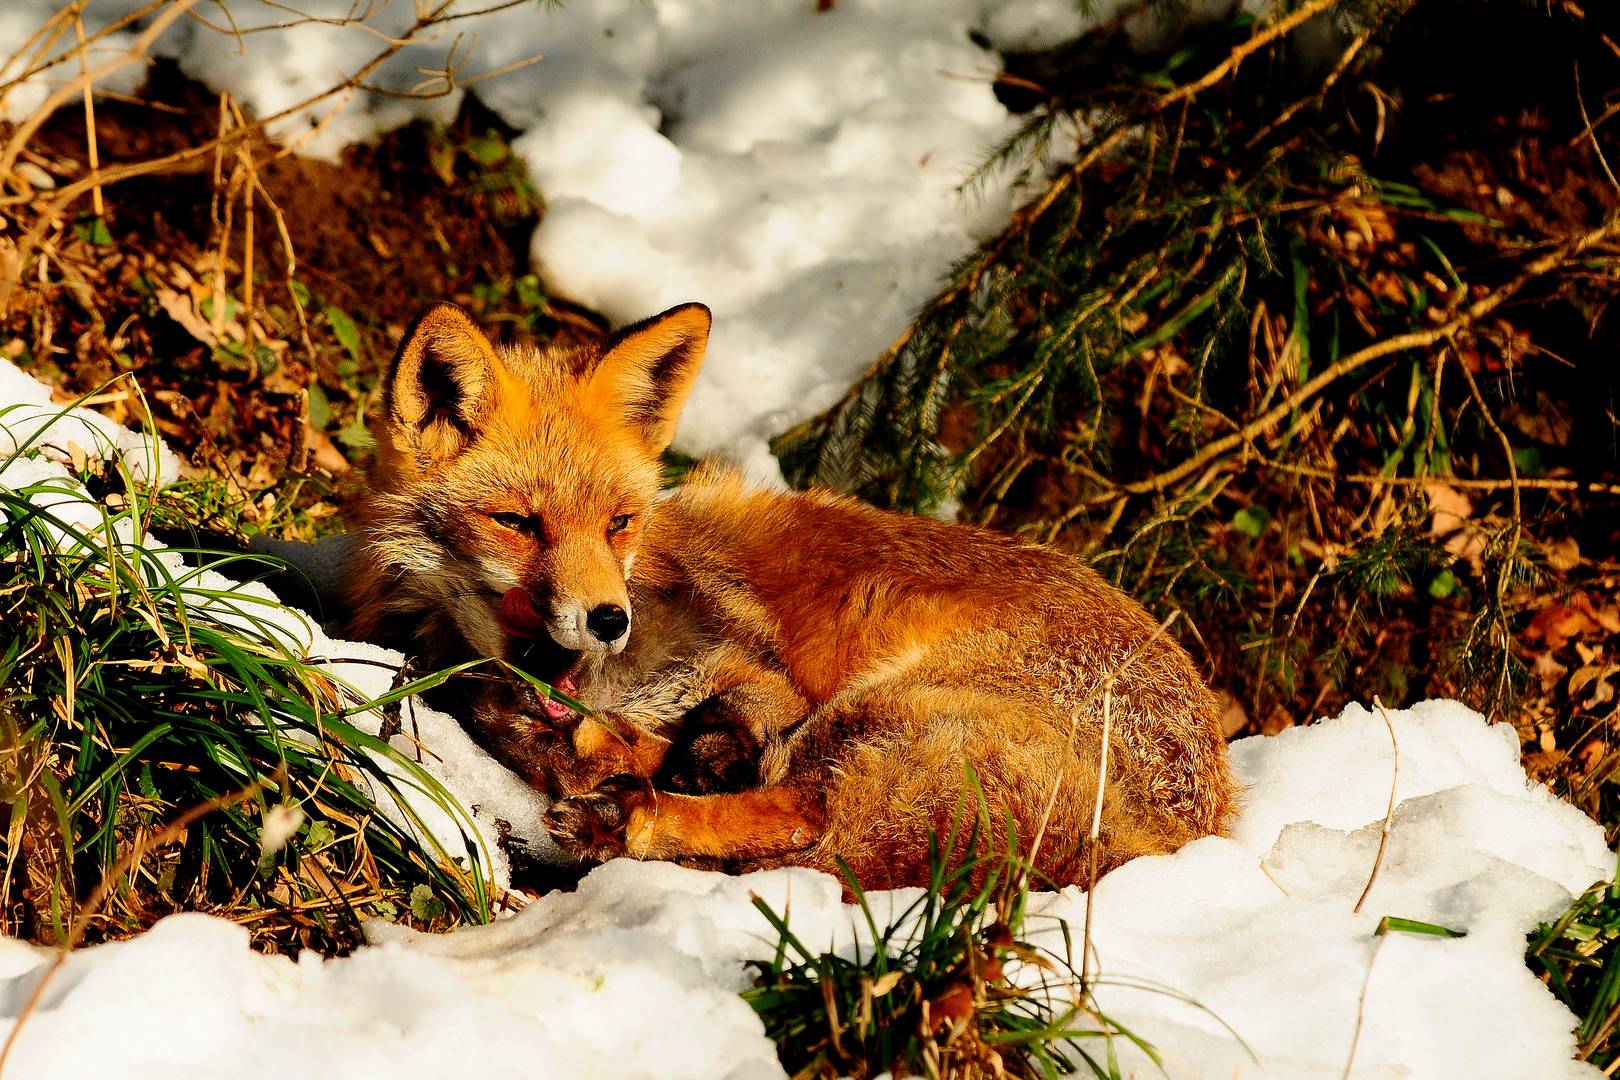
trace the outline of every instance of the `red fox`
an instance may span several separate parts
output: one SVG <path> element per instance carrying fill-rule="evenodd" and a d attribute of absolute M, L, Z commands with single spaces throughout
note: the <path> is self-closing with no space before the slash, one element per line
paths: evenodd
<path fill-rule="evenodd" d="M 743 869 L 792 864 L 834 871 L 841 857 L 865 888 L 926 884 L 932 836 L 946 837 L 965 809 L 990 827 L 980 841 L 1027 849 L 1041 831 L 1036 870 L 1055 884 L 1083 881 L 1093 855 L 1101 870 L 1223 830 L 1235 803 L 1216 702 L 1186 653 L 1134 602 L 1069 554 L 974 527 L 889 513 L 832 493 L 755 491 L 725 467 L 701 466 L 673 494 L 661 494 L 660 461 L 706 350 L 711 315 L 703 305 L 687 304 L 619 332 L 598 347 L 494 347 L 461 308 L 439 303 L 409 328 L 385 381 L 353 602 L 355 636 L 396 642 L 434 666 L 476 657 L 503 657 L 589 707 L 583 716 L 506 678 L 475 680 L 463 703 L 477 737 L 502 761 L 554 797 L 545 824 L 564 851 L 588 861 L 624 855 Z M 1100 778 L 1103 685 L 1107 683 L 1112 723 L 1098 845 L 1085 850 Z M 979 786 L 965 802 L 965 765 Z"/>

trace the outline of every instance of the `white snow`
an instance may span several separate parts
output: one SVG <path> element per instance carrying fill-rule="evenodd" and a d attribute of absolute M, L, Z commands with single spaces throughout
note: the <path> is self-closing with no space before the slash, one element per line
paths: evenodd
<path fill-rule="evenodd" d="M 470 89 L 523 134 L 514 143 L 549 205 L 531 248 L 549 289 L 626 324 L 683 301 L 704 300 L 717 314 L 708 359 L 681 423 L 676 446 L 693 454 L 725 452 L 762 480 L 781 479 L 766 440 L 828 406 L 899 333 L 959 260 L 1002 227 L 1019 195 L 1010 176 L 990 176 L 968 196 L 957 189 L 967 175 L 1016 124 L 990 89 L 1000 58 L 969 39 L 975 30 L 1003 48 L 1051 47 L 1112 16 L 1125 0 L 1083 6 L 1072 0 L 841 0 L 822 13 L 811 0 L 659 0 L 606 0 L 553 7 L 537 2 L 470 17 L 422 35 L 367 75 L 365 88 L 279 115 L 360 70 L 412 24 L 417 5 L 395 0 L 356 6 L 348 0 L 316 0 L 294 5 L 235 0 L 228 7 L 233 34 L 182 17 L 152 50 L 212 88 L 229 92 L 255 116 L 276 116 L 271 134 L 303 153 L 326 157 L 416 118 L 448 119 L 461 103 L 462 88 L 421 101 L 394 95 L 430 83 L 451 52 L 463 78 L 499 71 Z M 14 49 L 60 0 L 12 0 L 0 20 L 0 57 Z M 44 86 L 78 74 L 72 61 L 12 90 L 0 114 L 18 118 L 40 103 Z M 137 8 L 140 0 L 96 0 L 85 13 L 91 31 Z M 296 21 L 295 11 L 328 19 L 368 11 L 367 29 Z M 449 13 L 465 17 L 491 4 L 458 0 Z M 194 13 L 223 28 L 221 10 L 204 3 Z M 134 36 L 125 29 L 105 45 L 114 53 Z M 127 82 L 142 70 L 134 64 L 116 75 Z"/>
<path fill-rule="evenodd" d="M 1156 1045 L 1171 1076 L 1341 1077 L 1355 1041 L 1354 1077 L 1577 1077 L 1596 1072 L 1573 1061 L 1573 1017 L 1524 967 L 1524 934 L 1615 868 L 1599 826 L 1524 777 L 1514 732 L 1451 702 L 1433 701 L 1390 714 L 1401 747 L 1397 802 L 1386 856 L 1362 914 L 1352 912 L 1373 865 L 1393 775 L 1391 735 L 1378 715 L 1353 705 L 1337 719 L 1233 744 L 1232 758 L 1247 795 L 1231 837 L 1200 840 L 1169 857 L 1136 859 L 1097 887 L 1093 937 L 1103 1010 Z M 546 1077 L 744 1078 L 782 1076 L 772 1048 L 739 991 L 749 983 L 748 959 L 769 957 L 774 939 L 749 897 L 763 896 L 806 943 L 847 952 L 871 940 L 833 878 L 795 869 L 738 877 L 622 860 L 595 870 L 575 893 L 546 895 L 513 918 L 439 938 L 373 923 L 373 944 L 346 958 L 266 958 L 251 951 L 245 930 L 205 915 L 174 915 L 140 937 L 75 953 L 55 975 L 18 1035 L 6 1075 L 24 1078 L 104 1074 L 157 1078 L 212 1075 L 222 1060 L 246 1076 L 437 1077 L 499 1071 Z M 103 528 L 101 513 L 69 471 L 74 459 L 120 451 L 166 478 L 176 474 L 168 450 L 93 413 L 51 404 L 48 390 L 7 364 L 0 365 L 0 445 L 32 447 L 0 465 L 0 483 L 14 488 L 50 480 L 44 500 L 85 531 Z M 543 799 L 477 749 L 452 719 L 419 706 L 395 746 L 411 752 L 417 731 L 424 760 L 471 816 L 412 791 L 405 797 L 450 854 L 481 859 L 501 885 L 508 880 L 496 820 L 544 851 Z M 385 691 L 397 653 L 328 638 L 306 617 L 263 606 L 270 592 L 249 584 L 224 617 L 269 619 L 294 652 L 331 659 L 334 673 L 366 696 Z M 19 941 L 0 941 L 0 1040 L 49 968 L 47 954 Z M 1058 955 L 1084 923 L 1084 895 L 1074 888 L 1031 898 L 1028 937 Z M 1466 931 L 1460 940 L 1372 933 L 1386 914 Z M 1127 1076 L 1154 1076 L 1156 1068 L 1138 1049 L 1117 1045 Z M 874 895 L 880 919 L 904 907 L 914 892 Z M 159 557 L 200 589 L 230 584 Z"/>
<path fill-rule="evenodd" d="M 1235 838 L 1198 840 L 1173 856 L 1138 859 L 1106 878 L 1097 890 L 1094 931 L 1103 1010 L 1156 1046 L 1171 1077 L 1340 1078 L 1347 1063 L 1364 981 L 1365 1006 L 1352 1077 L 1596 1077 L 1596 1070 L 1574 1062 L 1573 1018 L 1523 965 L 1524 934 L 1614 867 L 1598 826 L 1523 779 L 1510 733 L 1452 702 L 1430 702 L 1391 715 L 1401 740 L 1403 790 L 1382 869 L 1362 915 L 1350 913 L 1371 869 L 1384 811 L 1364 798 L 1388 773 L 1388 733 L 1359 707 L 1311 727 L 1237 743 L 1234 755 L 1250 794 Z M 7 1075 L 24 1078 L 98 1074 L 113 1066 L 130 1078 L 210 1075 L 222 1060 L 246 1078 L 302 1074 L 409 1079 L 502 1072 L 537 1077 L 735 1078 L 783 1076 L 751 1010 L 736 994 L 751 978 L 745 960 L 769 958 L 775 940 L 749 898 L 759 894 L 811 945 L 849 952 L 869 939 L 833 878 L 796 869 L 737 877 L 622 859 L 593 871 L 574 894 L 548 894 L 511 919 L 437 938 L 374 923 L 372 945 L 345 959 L 267 958 L 250 952 L 245 930 L 209 916 L 174 915 L 143 936 L 74 953 L 20 1032 Z M 19 942 L 0 942 L 0 1038 L 43 972 L 47 954 Z M 1061 918 L 1079 941 L 1085 898 L 1075 889 L 1031 899 L 1030 938 L 1062 955 Z M 1467 931 L 1461 940 L 1372 933 L 1386 913 Z M 1125 1076 L 1159 1074 L 1137 1049 L 1118 1043 Z M 881 921 L 911 898 L 904 892 L 871 897 Z M 90 1016 L 98 1038 L 81 1038 Z"/>
<path fill-rule="evenodd" d="M 716 314 L 708 358 L 678 430 L 676 448 L 692 454 L 724 453 L 764 482 L 781 482 L 767 440 L 830 406 L 938 290 L 952 265 L 1002 228 L 1021 193 L 1010 174 L 988 176 L 967 195 L 958 189 L 967 175 L 1017 124 L 990 89 L 1001 59 L 969 38 L 973 31 L 1001 50 L 1051 49 L 1117 17 L 1139 49 L 1164 49 L 1188 24 L 1227 17 L 1238 0 L 1205 0 L 1144 12 L 1129 0 L 841 0 L 823 12 L 810 0 L 603 0 L 552 7 L 537 0 L 494 12 L 489 0 L 459 0 L 446 11 L 459 21 L 423 32 L 367 74 L 363 87 L 294 108 L 363 69 L 413 24 L 418 6 L 401 0 L 313 0 L 297 5 L 232 0 L 229 21 L 210 3 L 173 25 L 152 50 L 215 90 L 228 91 L 254 115 L 274 118 L 270 134 L 304 154 L 335 159 L 344 148 L 416 119 L 449 120 L 466 93 L 431 74 L 453 65 L 463 80 L 494 72 L 470 89 L 521 133 L 514 145 L 548 203 L 531 245 L 534 262 L 551 291 L 626 324 L 691 299 L 708 303 Z M 10 0 L 0 18 L 0 58 L 15 50 L 61 0 Z M 78 68 L 72 60 L 12 90 L 0 103 L 0 116 L 22 117 Z M 85 12 L 90 32 L 138 8 L 144 0 L 96 0 Z M 143 68 L 130 64 L 111 76 L 107 88 L 129 93 Z M 123 29 L 101 46 L 106 55 L 128 46 L 134 35 Z M 339 20 L 357 11 L 367 14 L 364 28 L 301 19 Z M 1265 16 L 1273 0 L 1241 0 L 1243 11 Z"/>

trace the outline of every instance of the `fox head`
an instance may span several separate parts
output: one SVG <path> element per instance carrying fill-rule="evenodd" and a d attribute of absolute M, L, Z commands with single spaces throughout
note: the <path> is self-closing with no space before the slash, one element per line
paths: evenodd
<path fill-rule="evenodd" d="M 504 594 L 519 588 L 552 644 L 569 654 L 619 652 L 625 647 L 634 618 L 627 586 L 646 522 L 661 489 L 660 459 L 701 364 L 712 317 L 705 306 L 689 303 L 627 328 L 598 345 L 575 348 L 496 347 L 461 308 L 443 302 L 425 310 L 406 333 L 384 383 L 382 410 L 372 423 L 377 446 L 367 545 L 397 595 L 381 597 L 382 607 L 407 618 L 412 610 L 449 618 L 477 656 L 514 656 L 520 647 L 499 617 Z M 574 655 L 550 665 L 565 670 Z M 557 671 L 533 670 L 550 679 Z"/>

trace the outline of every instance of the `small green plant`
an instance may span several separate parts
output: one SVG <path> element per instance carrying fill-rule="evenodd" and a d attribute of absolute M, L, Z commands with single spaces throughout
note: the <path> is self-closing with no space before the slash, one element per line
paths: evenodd
<path fill-rule="evenodd" d="M 370 700 L 305 652 L 292 612 L 211 572 L 243 579 L 268 566 L 256 556 L 164 548 L 148 538 L 162 500 L 121 455 L 102 459 L 69 449 L 71 477 L 30 466 L 31 442 L 0 410 L 0 444 L 22 443 L 0 463 L 35 479 L 0 489 L 0 621 L 9 631 L 0 646 L 0 803 L 4 845 L 0 860 L 0 931 L 59 944 L 117 936 L 179 909 L 211 911 L 242 922 L 268 947 L 341 949 L 357 942 L 361 914 L 409 911 L 425 926 L 485 921 L 491 913 L 491 888 L 467 813 L 422 765 L 355 723 L 359 716 L 441 682 L 443 671 Z M 471 862 L 444 849 L 413 808 L 432 805 L 460 824 Z M 170 823 L 206 807 L 172 842 L 144 847 Z M 79 907 L 92 894 L 105 898 L 97 911 Z M 119 882 L 129 852 L 144 852 Z"/>
<path fill-rule="evenodd" d="M 448 133 L 437 133 L 429 149 L 430 164 L 444 183 L 462 188 L 474 197 L 484 201 L 490 218 L 501 227 L 538 218 L 544 207 L 543 199 L 529 178 L 523 160 L 513 152 L 508 135 L 492 127 L 480 134 L 457 138 Z"/>
<path fill-rule="evenodd" d="M 1620 1057 L 1620 965 L 1615 962 L 1620 953 L 1620 879 L 1591 887 L 1558 920 L 1540 925 L 1530 936 L 1526 959 L 1564 1004 L 1580 1019 L 1576 1031 L 1578 1058 L 1611 1073 Z"/>
<path fill-rule="evenodd" d="M 981 794 L 979 818 L 958 850 L 959 828 L 931 842 L 929 886 L 905 908 L 880 924 L 859 882 L 841 862 L 844 880 L 871 937 L 848 953 L 813 949 L 792 930 L 787 912 L 778 913 L 757 896 L 753 902 L 778 935 L 771 958 L 753 961 L 759 977 L 744 996 L 759 1014 L 790 1076 L 797 1080 L 848 1077 L 863 1080 L 883 1074 L 951 1079 L 985 1076 L 1052 1077 L 1082 1072 L 1104 1078 L 1121 1076 L 1115 1041 L 1123 1039 L 1157 1064 L 1154 1047 L 1099 1010 L 1091 991 L 1112 980 L 1092 976 L 1072 955 L 1090 944 L 1073 938 L 1066 922 L 1057 924 L 1062 953 L 1025 941 L 1030 868 L 1015 852 L 1016 842 L 1009 824 L 1006 852 L 987 852 L 980 838 L 990 832 Z"/>

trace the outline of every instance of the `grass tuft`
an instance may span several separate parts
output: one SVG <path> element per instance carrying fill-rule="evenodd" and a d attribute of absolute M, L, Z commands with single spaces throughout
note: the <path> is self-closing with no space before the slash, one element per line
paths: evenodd
<path fill-rule="evenodd" d="M 931 881 L 907 906 L 880 922 L 859 882 L 841 862 L 843 881 L 871 936 L 848 953 L 812 949 L 791 929 L 787 912 L 777 912 L 756 895 L 753 902 L 779 936 L 771 958 L 752 961 L 759 976 L 743 996 L 759 1014 L 793 1080 L 865 1079 L 885 1074 L 936 1078 L 1092 1076 L 1109 1079 L 1123 1075 L 1116 1052 L 1121 1039 L 1158 1064 L 1155 1048 L 1099 1009 L 1091 991 L 1110 980 L 1086 977 L 1072 955 L 1090 944 L 1074 940 L 1066 923 L 1058 921 L 1062 953 L 1026 940 L 1030 869 L 1016 854 L 1010 832 L 1005 852 L 984 852 L 979 838 L 988 831 L 975 826 L 958 850 L 958 829 L 931 844 Z M 1132 980 L 1131 986 L 1152 991 L 1163 989 Z M 981 800 L 980 825 L 988 821 Z"/>
<path fill-rule="evenodd" d="M 368 713 L 447 678 L 442 672 L 370 699 L 307 653 L 304 621 L 258 591 L 232 583 L 272 567 L 258 556 L 163 548 L 149 537 L 165 501 L 122 456 L 66 455 L 67 474 L 28 463 L 43 461 L 14 411 L 0 411 L 0 427 L 20 448 L 0 458 L 0 470 L 31 480 L 0 488 L 0 621 L 13 631 L 0 647 L 0 805 L 5 809 L 0 875 L 0 931 L 41 941 L 97 940 L 133 932 L 179 909 L 208 911 L 239 921 L 264 948 L 334 951 L 357 944 L 361 916 L 409 919 L 428 928 L 488 920 L 491 906 L 486 852 L 461 862 L 439 844 L 413 807 L 435 807 L 460 824 L 466 850 L 478 852 L 467 814 L 425 768 L 364 728 Z M 132 866 L 123 882 L 104 882 L 173 819 L 205 804 L 215 808 Z M 91 895 L 106 898 L 99 911 L 75 910 Z"/>
<path fill-rule="evenodd" d="M 1620 954 L 1620 878 L 1611 882 L 1597 884 L 1576 900 L 1558 920 L 1540 925 L 1528 940 L 1527 961 L 1579 1021 L 1576 1029 L 1577 1057 L 1611 1074 L 1620 1060 L 1620 1044 L 1615 1031 L 1620 1022 L 1620 963 L 1614 962 Z"/>

